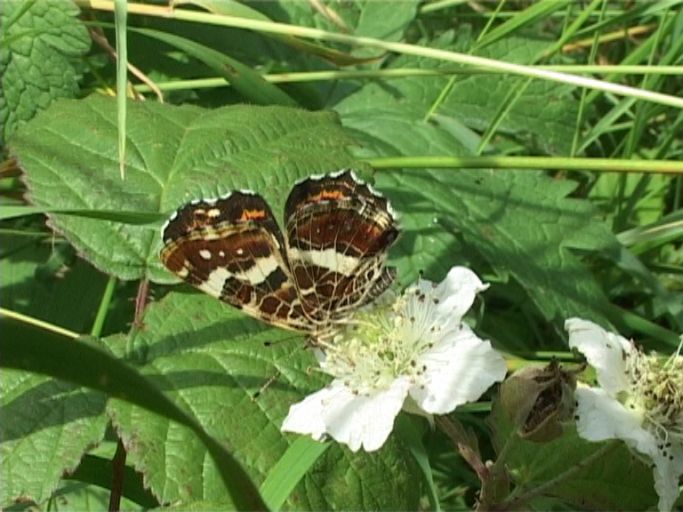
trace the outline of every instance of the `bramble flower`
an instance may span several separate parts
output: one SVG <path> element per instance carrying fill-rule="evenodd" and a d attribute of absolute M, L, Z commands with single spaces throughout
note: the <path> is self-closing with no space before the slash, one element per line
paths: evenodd
<path fill-rule="evenodd" d="M 395 418 L 400 410 L 427 415 L 448 413 L 459 405 L 476 400 L 494 383 L 502 380 L 506 372 L 505 360 L 491 347 L 490 342 L 479 339 L 461 319 L 471 306 L 477 293 L 487 288 L 471 270 L 461 267 L 453 267 L 443 282 L 437 284 L 421 279 L 394 300 L 359 311 L 328 340 L 322 342 L 318 352 L 321 370 L 335 378 L 331 384 L 292 406 L 281 430 L 311 435 L 316 441 L 328 436 L 356 451 L 362 447 L 367 451 L 379 450 L 391 432 Z"/>
<path fill-rule="evenodd" d="M 577 407 L 577 428 L 580 436 L 591 441 L 601 441 L 609 439 L 621 439 L 633 450 L 645 456 L 652 463 L 655 489 L 659 497 L 658 507 L 661 512 L 671 510 L 679 494 L 679 479 L 683 471 L 683 357 L 680 345 L 677 352 L 665 361 L 655 354 L 645 354 L 632 343 L 618 335 L 607 332 L 592 322 L 576 318 L 566 320 L 565 327 L 569 333 L 569 345 L 583 353 L 591 366 L 595 367 L 599 387 L 580 386 L 576 391 Z"/>

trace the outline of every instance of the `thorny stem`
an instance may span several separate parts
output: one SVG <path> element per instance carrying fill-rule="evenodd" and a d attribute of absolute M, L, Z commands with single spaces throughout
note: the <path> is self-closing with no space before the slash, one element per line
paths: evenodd
<path fill-rule="evenodd" d="M 139 285 L 138 290 L 135 301 L 135 305 L 134 320 L 132 330 L 142 329 L 142 321 L 144 310 L 146 306 L 148 300 L 149 294 L 149 282 L 147 279 L 143 279 Z"/>
<path fill-rule="evenodd" d="M 617 439 L 606 444 L 587 457 L 554 478 L 520 495 L 504 501 L 494 508 L 498 511 L 517 510 L 530 500 L 544 493 L 564 481 L 572 477 L 577 473 L 616 448 L 620 443 Z"/>
<path fill-rule="evenodd" d="M 115 454 L 112 460 L 112 482 L 108 512 L 116 512 L 120 510 L 120 504 L 123 491 L 126 451 L 122 441 L 119 437 Z M 149 294 L 149 280 L 143 279 L 139 284 L 135 300 L 135 308 L 134 319 L 131 332 L 142 328 L 142 321 Z"/>

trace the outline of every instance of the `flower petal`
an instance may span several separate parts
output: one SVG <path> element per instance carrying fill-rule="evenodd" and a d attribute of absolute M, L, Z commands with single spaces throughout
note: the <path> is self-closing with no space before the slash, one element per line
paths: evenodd
<path fill-rule="evenodd" d="M 582 438 L 592 441 L 601 441 L 609 439 L 620 439 L 625 441 L 629 447 L 646 456 L 654 462 L 653 473 L 656 491 L 659 497 L 658 510 L 663 511 L 671 510 L 679 494 L 679 479 L 683 472 L 683 446 L 675 443 L 664 453 L 658 448 L 658 439 L 642 427 L 643 417 L 641 413 L 628 409 L 602 389 L 579 386 L 575 394 L 578 403 L 577 412 L 577 431 Z"/>
<path fill-rule="evenodd" d="M 436 314 L 439 316 L 444 316 L 451 319 L 454 317 L 459 321 L 471 307 L 477 293 L 488 288 L 489 284 L 484 284 L 474 272 L 465 267 L 453 267 L 442 282 L 437 285 L 433 293 L 433 297 L 439 301 L 436 307 Z"/>
<path fill-rule="evenodd" d="M 502 356 L 492 348 L 490 342 L 479 339 L 464 323 L 457 331 L 452 331 L 428 351 L 423 354 L 417 363 L 426 367 L 421 380 L 410 388 L 410 395 L 425 412 L 436 414 L 443 414 L 451 411 L 459 405 L 476 400 L 495 382 L 503 381 L 506 373 L 506 365 Z"/>
<path fill-rule="evenodd" d="M 669 454 L 663 455 L 661 453 L 653 459 L 655 466 L 653 470 L 654 482 L 655 489 L 659 497 L 658 508 L 661 511 L 671 511 L 680 493 L 679 486 L 679 481 L 680 477 L 683 473 L 683 446 L 674 445 L 670 454 L 674 459 L 669 458 Z"/>
<path fill-rule="evenodd" d="M 596 368 L 598 384 L 614 396 L 620 391 L 628 389 L 629 383 L 625 373 L 626 363 L 626 358 L 633 350 L 632 344 L 622 337 L 606 331 L 593 322 L 577 318 L 570 318 L 565 323 L 565 328 L 569 334 L 569 347 L 578 349 L 586 358 L 591 366 Z"/>
<path fill-rule="evenodd" d="M 578 404 L 576 412 L 577 416 L 577 430 L 580 437 L 590 441 L 602 441 L 610 439 L 620 439 L 626 442 L 629 446 L 642 454 L 652 457 L 657 454 L 657 443 L 655 437 L 642 427 L 643 419 L 642 413 L 625 407 L 603 389 L 595 387 L 588 387 L 580 384 L 575 393 Z"/>
<path fill-rule="evenodd" d="M 370 395 L 356 395 L 339 380 L 333 381 L 331 385 L 309 396 L 301 402 L 293 405 L 283 423 L 281 430 L 311 435 L 314 439 L 319 440 L 327 434 L 338 442 L 347 444 L 352 451 L 357 451 L 361 446 L 367 451 L 377 450 L 383 445 L 391 432 L 395 419 L 407 395 L 409 384 L 407 379 L 401 378 L 394 381 L 389 389 L 383 390 Z"/>

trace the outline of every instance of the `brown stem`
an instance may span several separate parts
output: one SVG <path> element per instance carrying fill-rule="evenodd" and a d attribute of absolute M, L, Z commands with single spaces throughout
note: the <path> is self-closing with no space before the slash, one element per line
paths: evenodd
<path fill-rule="evenodd" d="M 123 490 L 126 456 L 126 449 L 120 437 L 118 440 L 116 451 L 112 460 L 112 483 L 108 508 L 109 512 L 118 512 L 120 509 L 120 504 Z M 135 301 L 135 310 L 132 330 L 136 330 L 142 327 L 144 311 L 148 301 L 149 289 L 149 280 L 143 279 L 139 284 Z"/>
<path fill-rule="evenodd" d="M 447 416 L 436 416 L 435 421 L 437 425 L 451 441 L 461 455 L 465 460 L 474 470 L 482 483 L 489 479 L 489 470 L 481 459 L 477 449 L 473 445 L 462 425 Z"/>
<path fill-rule="evenodd" d="M 148 301 L 149 293 L 149 280 L 143 279 L 139 285 L 135 301 L 135 307 L 133 329 L 141 329 L 143 325 L 143 320 L 144 311 Z"/>
<path fill-rule="evenodd" d="M 119 439 L 117 445 L 116 451 L 112 461 L 112 482 L 108 512 L 118 512 L 120 509 L 120 505 L 123 489 L 125 468 L 126 452 L 125 448 L 121 439 Z"/>

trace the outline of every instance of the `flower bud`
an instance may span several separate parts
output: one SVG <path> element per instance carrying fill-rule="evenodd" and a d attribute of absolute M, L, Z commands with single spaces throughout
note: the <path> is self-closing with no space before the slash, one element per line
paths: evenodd
<path fill-rule="evenodd" d="M 563 430 L 562 424 L 573 417 L 575 403 L 574 394 L 576 387 L 575 372 L 570 372 L 561 368 L 557 361 L 553 360 L 545 367 L 528 367 L 516 372 L 501 384 L 500 393 L 501 406 L 512 422 L 521 438 L 536 442 L 548 442 L 560 436 Z"/>

